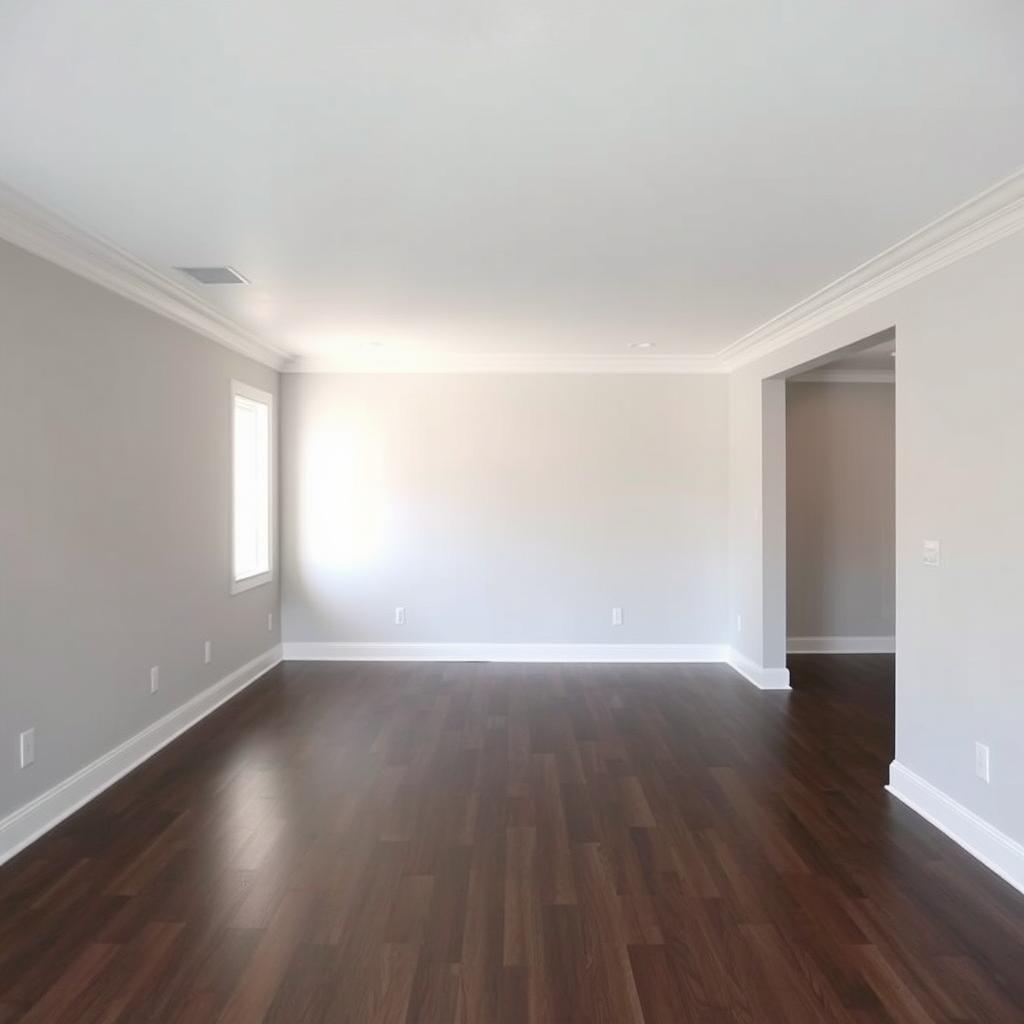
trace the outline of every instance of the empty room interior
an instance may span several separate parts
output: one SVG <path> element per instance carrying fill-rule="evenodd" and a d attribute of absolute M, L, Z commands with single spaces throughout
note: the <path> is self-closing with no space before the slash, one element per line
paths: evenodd
<path fill-rule="evenodd" d="M 394 3 L 0 0 L 0 1024 L 1024 1024 L 1024 587 L 1007 559 L 1024 527 L 1024 9 L 1017 0 L 690 0 Z"/>

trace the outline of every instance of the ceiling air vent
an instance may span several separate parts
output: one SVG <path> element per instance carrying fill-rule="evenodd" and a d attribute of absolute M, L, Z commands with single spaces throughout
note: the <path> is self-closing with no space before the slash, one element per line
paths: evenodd
<path fill-rule="evenodd" d="M 176 268 L 200 283 L 206 285 L 239 284 L 249 284 L 250 282 L 231 267 L 221 266 L 223 267 L 180 267 Z"/>

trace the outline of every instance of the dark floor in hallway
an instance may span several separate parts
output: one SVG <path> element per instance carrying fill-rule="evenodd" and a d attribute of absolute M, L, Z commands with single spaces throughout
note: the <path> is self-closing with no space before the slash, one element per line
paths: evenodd
<path fill-rule="evenodd" d="M 80 1024 L 215 1022 L 305 1024 L 639 1024 L 745 1024 L 975 1022 L 1024 1022 L 1024 899 L 882 790 L 892 750 L 892 659 L 884 656 L 792 657 L 794 692 L 759 692 L 724 666 L 284 664 L 0 870 L 0 1020 Z"/>

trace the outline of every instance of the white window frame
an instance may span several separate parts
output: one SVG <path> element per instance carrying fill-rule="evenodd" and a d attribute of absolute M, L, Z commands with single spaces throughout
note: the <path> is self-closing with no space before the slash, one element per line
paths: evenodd
<path fill-rule="evenodd" d="M 233 379 L 231 383 L 230 408 L 229 417 L 231 441 L 230 446 L 230 483 L 231 493 L 230 548 L 229 552 L 231 593 L 237 594 L 271 582 L 275 575 L 276 530 L 277 509 L 276 504 L 276 447 L 275 443 L 276 429 L 274 398 L 271 393 Z M 235 409 L 238 396 L 268 406 L 268 486 L 269 490 L 268 527 L 268 570 L 241 578 L 236 577 L 235 556 Z"/>

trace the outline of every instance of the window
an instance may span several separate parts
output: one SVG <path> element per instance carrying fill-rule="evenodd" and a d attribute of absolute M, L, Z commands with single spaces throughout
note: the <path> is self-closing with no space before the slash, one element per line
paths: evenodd
<path fill-rule="evenodd" d="M 272 394 L 232 381 L 233 551 L 232 593 L 237 593 L 272 580 Z"/>

